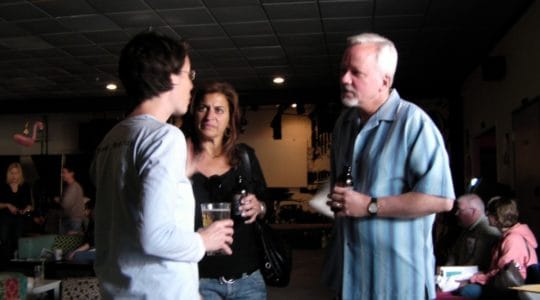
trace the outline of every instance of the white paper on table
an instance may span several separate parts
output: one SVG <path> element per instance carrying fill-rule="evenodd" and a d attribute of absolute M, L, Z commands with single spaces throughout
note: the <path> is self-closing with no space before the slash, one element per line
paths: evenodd
<path fill-rule="evenodd" d="M 454 291 L 459 288 L 460 282 L 469 279 L 478 272 L 478 266 L 441 266 L 438 273 L 441 274 L 436 276 L 436 283 L 439 288 L 444 292 Z"/>

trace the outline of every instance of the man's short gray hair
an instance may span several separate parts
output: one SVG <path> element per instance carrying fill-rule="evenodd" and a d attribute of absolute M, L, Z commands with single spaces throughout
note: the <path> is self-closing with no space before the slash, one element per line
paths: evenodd
<path fill-rule="evenodd" d="M 380 68 L 383 73 L 389 75 L 393 81 L 395 73 L 397 67 L 398 55 L 397 51 L 393 42 L 387 38 L 375 33 L 363 33 L 358 35 L 352 36 L 348 38 L 348 45 L 351 46 L 358 44 L 373 44 L 377 46 L 378 53 L 377 54 L 377 61 Z"/>

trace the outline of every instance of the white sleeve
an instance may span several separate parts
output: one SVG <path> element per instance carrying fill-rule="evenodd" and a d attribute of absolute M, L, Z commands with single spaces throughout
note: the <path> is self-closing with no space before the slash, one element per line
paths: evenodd
<path fill-rule="evenodd" d="M 140 214 L 141 213 L 139 232 L 142 246 L 147 254 L 178 261 L 197 262 L 204 256 L 205 249 L 201 236 L 194 231 L 194 208 L 195 202 L 190 182 L 185 173 L 187 155 L 186 142 L 184 136 L 179 129 L 171 126 L 166 126 L 152 138 L 144 142 L 146 146 L 141 152 L 141 164 L 139 170 L 142 182 Z"/>

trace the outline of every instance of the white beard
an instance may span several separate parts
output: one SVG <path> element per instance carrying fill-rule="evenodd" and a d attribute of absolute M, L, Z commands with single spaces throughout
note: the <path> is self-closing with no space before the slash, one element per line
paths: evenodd
<path fill-rule="evenodd" d="M 347 107 L 357 107 L 359 103 L 359 99 L 356 97 L 342 97 L 342 104 L 346 106 Z"/>
<path fill-rule="evenodd" d="M 349 86 L 351 85 L 345 85 L 343 86 L 342 87 L 342 104 L 346 106 L 347 107 L 355 107 L 359 105 L 359 100 L 354 90 Z"/>

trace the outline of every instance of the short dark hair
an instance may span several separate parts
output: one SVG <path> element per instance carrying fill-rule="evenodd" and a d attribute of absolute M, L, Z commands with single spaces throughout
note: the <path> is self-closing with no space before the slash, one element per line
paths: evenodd
<path fill-rule="evenodd" d="M 507 228 L 514 226 L 518 222 L 519 216 L 519 211 L 517 206 L 517 202 L 513 199 L 505 197 L 496 197 L 491 199 L 488 203 L 487 208 L 487 214 L 493 216 L 498 224 L 499 225 L 496 227 Z"/>
<path fill-rule="evenodd" d="M 178 74 L 183 66 L 188 50 L 187 44 L 181 41 L 177 41 L 169 37 L 154 31 L 146 31 L 138 34 L 131 39 L 124 47 L 121 52 L 118 69 L 120 78 L 129 98 L 131 110 L 144 101 L 172 89 L 173 85 L 170 79 L 170 74 Z"/>
<path fill-rule="evenodd" d="M 240 126 L 241 113 L 239 103 L 238 95 L 233 86 L 226 82 L 210 82 L 205 84 L 201 90 L 197 93 L 191 106 L 192 121 L 195 121 L 194 115 L 195 111 L 203 100 L 205 95 L 214 93 L 218 93 L 224 95 L 227 101 L 229 108 L 229 129 L 223 140 L 223 152 L 228 158 L 230 163 L 234 165 L 237 163 L 236 150 L 236 145 L 238 138 Z M 199 154 L 201 150 L 200 138 L 197 133 L 192 133 L 191 138 L 193 142 L 195 152 Z M 196 130 L 196 126 L 192 126 L 192 130 Z"/>

